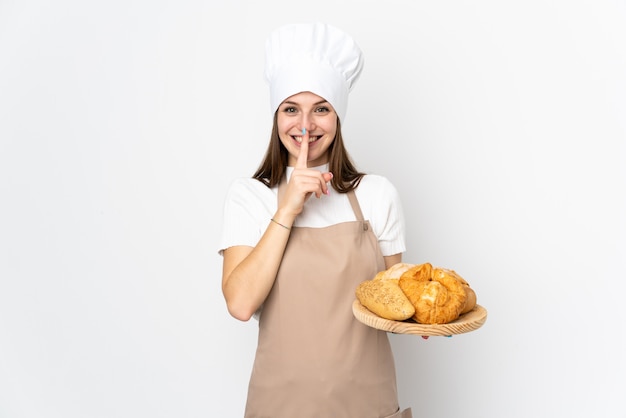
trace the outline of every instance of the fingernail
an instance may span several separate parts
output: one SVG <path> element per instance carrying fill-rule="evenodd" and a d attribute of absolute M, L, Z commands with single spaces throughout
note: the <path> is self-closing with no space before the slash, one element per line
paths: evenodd
<path fill-rule="evenodd" d="M 302 135 L 305 135 L 306 133 L 306 128 L 302 128 Z"/>

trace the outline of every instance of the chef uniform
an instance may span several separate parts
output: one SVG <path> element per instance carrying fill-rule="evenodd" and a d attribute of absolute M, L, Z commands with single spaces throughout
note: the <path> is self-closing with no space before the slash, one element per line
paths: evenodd
<path fill-rule="evenodd" d="M 399 411 L 394 361 L 387 334 L 362 324 L 355 319 L 351 311 L 357 285 L 385 268 L 384 258 L 371 225 L 364 217 L 355 192 L 351 191 L 347 195 L 355 219 L 318 228 L 293 226 L 274 284 L 263 305 L 259 320 L 259 336 L 257 350 L 249 387 L 245 418 L 411 418 L 411 409 Z M 363 55 L 351 37 L 327 24 L 285 25 L 271 34 L 266 44 L 266 77 L 269 83 L 271 106 L 273 113 L 286 98 L 303 91 L 309 91 L 329 101 L 343 123 L 346 114 L 348 94 L 363 68 Z M 286 185 L 284 180 L 277 191 L 279 201 Z"/>

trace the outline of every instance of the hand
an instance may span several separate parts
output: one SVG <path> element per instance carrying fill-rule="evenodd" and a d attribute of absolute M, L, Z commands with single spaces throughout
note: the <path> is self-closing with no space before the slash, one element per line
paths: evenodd
<path fill-rule="evenodd" d="M 294 216 L 298 215 L 303 209 L 304 204 L 309 197 L 314 194 L 318 199 L 324 194 L 329 195 L 329 188 L 327 183 L 332 179 L 333 175 L 329 172 L 324 173 L 308 168 L 309 133 L 303 129 L 304 134 L 297 160 L 288 185 L 287 192 L 282 203 L 285 209 L 289 210 Z"/>

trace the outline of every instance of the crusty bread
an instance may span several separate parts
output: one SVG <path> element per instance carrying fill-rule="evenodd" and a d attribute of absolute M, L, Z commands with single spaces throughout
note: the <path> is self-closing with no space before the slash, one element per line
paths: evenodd
<path fill-rule="evenodd" d="M 383 318 L 392 320 L 401 321 L 411 318 L 415 313 L 415 308 L 403 292 L 398 285 L 398 280 L 391 279 L 389 280 L 366 280 L 358 285 L 355 293 L 357 298 L 361 303 L 365 307 L 377 315 Z"/>
<path fill-rule="evenodd" d="M 452 276 L 463 284 L 467 286 L 469 286 L 469 283 L 457 273 L 453 270 L 439 267 L 439 271 L 440 270 Z"/>
<path fill-rule="evenodd" d="M 476 294 L 467 281 L 457 273 L 453 270 L 450 269 L 438 268 L 443 272 L 447 273 L 456 279 L 464 285 L 463 288 L 466 292 L 467 296 L 466 301 L 462 310 L 461 315 L 470 312 L 475 306 L 477 302 Z"/>
<path fill-rule="evenodd" d="M 429 263 L 425 264 L 409 270 L 402 275 L 399 280 L 399 286 L 415 308 L 415 313 L 413 317 L 417 322 L 425 324 L 442 324 L 451 322 L 459 317 L 466 303 L 467 295 L 463 283 L 447 270 L 439 268 L 433 268 Z M 427 274 L 430 269 L 430 278 Z"/>
<path fill-rule="evenodd" d="M 414 265 L 400 275 L 406 279 L 411 279 L 419 281 L 423 281 L 430 280 L 432 276 L 433 268 L 430 263 L 422 263 L 424 264 Z"/>

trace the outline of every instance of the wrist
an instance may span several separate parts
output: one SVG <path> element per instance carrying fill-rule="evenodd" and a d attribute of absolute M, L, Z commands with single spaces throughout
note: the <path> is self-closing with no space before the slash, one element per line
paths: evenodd
<path fill-rule="evenodd" d="M 296 215 L 292 214 L 289 213 L 279 209 L 274 215 L 271 219 L 272 221 L 281 225 L 282 226 L 290 229 L 295 221 Z"/>
<path fill-rule="evenodd" d="M 273 218 L 271 218 L 270 221 L 284 229 L 288 231 L 292 230 L 290 226 L 287 226 L 277 221 Z"/>

